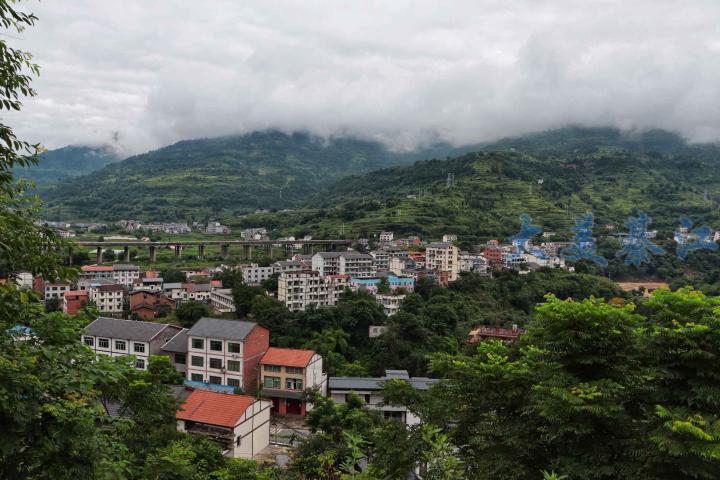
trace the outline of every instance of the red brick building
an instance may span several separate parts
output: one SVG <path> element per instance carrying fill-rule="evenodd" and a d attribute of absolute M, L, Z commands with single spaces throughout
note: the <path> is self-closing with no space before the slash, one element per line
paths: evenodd
<path fill-rule="evenodd" d="M 176 306 L 175 301 L 160 292 L 140 290 L 129 294 L 130 310 L 132 314 L 137 314 L 141 319 L 146 320 L 154 319 L 158 315 L 174 310 Z"/>
<path fill-rule="evenodd" d="M 309 388 L 317 388 L 324 396 L 326 392 L 327 378 L 322 370 L 322 357 L 312 350 L 306 350 L 270 347 L 260 361 L 261 391 L 261 396 L 273 400 L 273 412 L 282 415 L 296 415 L 305 416 L 308 406 L 303 398 L 303 391 Z"/>
<path fill-rule="evenodd" d="M 64 292 L 63 303 L 63 311 L 68 314 L 73 316 L 77 315 L 78 311 L 86 305 L 87 305 L 89 298 L 88 292 L 83 290 L 73 290 Z"/>

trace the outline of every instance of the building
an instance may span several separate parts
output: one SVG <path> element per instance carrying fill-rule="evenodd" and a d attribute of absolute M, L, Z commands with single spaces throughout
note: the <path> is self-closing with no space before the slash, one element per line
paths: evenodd
<path fill-rule="evenodd" d="M 461 251 L 459 255 L 459 260 L 460 264 L 459 269 L 460 272 L 474 272 L 483 275 L 489 275 L 488 262 L 484 256 L 480 254 L 475 254 L 464 251 Z"/>
<path fill-rule="evenodd" d="M 71 290 L 71 285 L 67 283 L 53 283 L 45 282 L 44 286 L 43 295 L 44 300 L 54 299 L 58 299 L 62 300 L 65 293 Z"/>
<path fill-rule="evenodd" d="M 223 225 L 218 222 L 209 222 L 206 229 L 206 233 L 211 234 L 229 234 L 230 231 L 229 227 Z"/>
<path fill-rule="evenodd" d="M 350 284 L 350 277 L 346 275 L 334 275 L 322 276 L 318 271 L 302 271 L 298 272 L 287 272 L 280 275 L 278 279 L 278 300 L 286 305 L 290 311 L 304 311 L 308 306 L 323 307 L 336 305 L 341 295 Z"/>
<path fill-rule="evenodd" d="M 188 332 L 188 356 L 187 379 L 194 381 L 229 386 L 241 389 L 246 392 L 254 391 L 257 386 L 260 360 L 269 347 L 269 330 L 252 322 L 203 317 Z"/>
<path fill-rule="evenodd" d="M 373 257 L 370 255 L 351 251 L 346 252 L 320 252 L 312 256 L 312 270 L 319 272 L 321 276 L 338 275 L 349 275 L 353 277 L 371 277 L 375 275 L 375 268 L 373 264 Z"/>
<path fill-rule="evenodd" d="M 89 300 L 89 296 L 87 291 L 77 290 L 71 290 L 64 293 L 62 308 L 63 312 L 73 316 L 77 314 L 79 310 L 87 305 Z"/>
<path fill-rule="evenodd" d="M 390 256 L 389 252 L 386 250 L 374 250 L 369 253 L 373 259 L 373 265 L 376 270 L 388 270 L 389 266 L 389 262 Z"/>
<path fill-rule="evenodd" d="M 371 325 L 369 328 L 369 338 L 376 338 L 380 336 L 385 333 L 388 329 L 389 327 L 385 325 Z"/>
<path fill-rule="evenodd" d="M 150 276 L 143 278 L 138 278 L 133 281 L 132 286 L 133 290 L 141 290 L 161 292 L 163 289 L 163 279 L 161 278 Z M 153 275 L 152 273 L 148 272 L 148 274 Z"/>
<path fill-rule="evenodd" d="M 161 292 L 141 290 L 130 292 L 129 299 L 130 313 L 138 316 L 144 320 L 149 320 L 153 319 L 157 316 L 164 316 L 168 313 L 176 308 L 176 302 Z"/>
<path fill-rule="evenodd" d="M 381 391 L 386 380 L 404 380 L 416 389 L 426 390 L 439 381 L 423 377 L 410 377 L 406 370 L 386 370 L 384 377 L 329 377 L 328 382 L 328 393 L 336 404 L 344 404 L 350 394 L 356 394 L 364 401 L 369 409 L 381 411 L 385 419 L 394 418 L 410 426 L 420 424 L 420 419 L 404 406 L 400 405 L 383 405 L 384 399 Z"/>
<path fill-rule="evenodd" d="M 97 280 L 102 279 L 113 280 L 113 266 L 91 265 L 83 265 L 78 278 L 80 279 Z"/>
<path fill-rule="evenodd" d="M 285 260 L 283 261 L 277 261 L 273 263 L 274 273 L 278 273 L 278 274 L 286 272 L 300 271 L 305 269 L 303 263 L 297 260 Z"/>
<path fill-rule="evenodd" d="M 259 227 L 261 228 L 250 228 L 241 230 L 241 238 L 244 240 L 253 240 L 258 241 L 262 240 L 266 240 L 270 237 L 268 237 L 266 228 Z"/>
<path fill-rule="evenodd" d="M 456 234 L 444 234 L 442 238 L 442 242 L 450 243 L 455 242 L 456 242 L 458 238 Z"/>
<path fill-rule="evenodd" d="M 387 231 L 381 231 L 379 235 L 379 242 L 382 243 L 389 243 L 393 241 L 394 237 L 394 236 L 393 232 Z"/>
<path fill-rule="evenodd" d="M 98 355 L 108 355 L 114 357 L 129 355 L 134 355 L 136 359 L 135 367 L 143 370 L 147 368 L 148 360 L 151 355 L 163 355 L 162 347 L 183 328 L 173 325 L 99 317 L 86 327 L 81 340 Z"/>
<path fill-rule="evenodd" d="M 448 242 L 435 242 L 427 245 L 425 253 L 426 260 L 425 265 L 427 269 L 439 272 L 447 272 L 448 276 L 448 281 L 453 281 L 458 278 L 459 270 L 459 252 L 458 248 Z"/>
<path fill-rule="evenodd" d="M 514 324 L 511 328 L 484 325 L 476 328 L 476 329 L 469 332 L 467 342 L 472 344 L 474 343 L 478 343 L 487 339 L 497 339 L 509 342 L 517 340 L 519 335 L 526 331 Z"/>
<path fill-rule="evenodd" d="M 215 289 L 210 292 L 209 297 L 210 304 L 215 312 L 220 313 L 228 313 L 235 312 L 234 298 L 231 289 Z"/>
<path fill-rule="evenodd" d="M 123 286 L 118 284 L 91 283 L 87 290 L 90 301 L 94 303 L 99 312 L 111 314 L 121 314 L 123 311 L 123 307 L 125 295 L 125 290 Z"/>
<path fill-rule="evenodd" d="M 271 266 L 262 267 L 255 263 L 251 264 L 242 265 L 238 268 L 242 271 L 243 277 L 243 281 L 247 284 L 256 286 L 269 279 L 275 272 L 275 267 L 271 265 Z"/>
<path fill-rule="evenodd" d="M 125 286 L 128 288 L 132 287 L 135 282 L 140 279 L 140 270 L 138 266 L 134 265 L 117 264 L 112 266 L 112 279 L 117 283 Z"/>
<path fill-rule="evenodd" d="M 413 292 L 414 290 L 415 278 L 408 276 L 384 275 L 382 277 L 364 278 L 351 278 L 350 285 L 353 289 L 363 289 L 375 294 L 377 291 L 382 278 L 387 279 L 388 285 L 391 291 L 402 289 L 408 292 Z"/>
<path fill-rule="evenodd" d="M 271 402 L 244 395 L 239 395 L 196 389 L 186 399 L 176 413 L 178 431 L 207 437 L 220 445 L 224 454 L 229 457 L 250 459 L 269 446 L 270 434 L 270 418 Z"/>
<path fill-rule="evenodd" d="M 271 399 L 273 403 L 273 412 L 282 415 L 290 414 L 304 416 L 309 407 L 303 399 L 303 391 L 308 388 L 317 389 L 324 396 L 327 390 L 327 377 L 323 372 L 321 356 L 311 350 L 305 350 L 270 347 L 260 361 L 261 369 L 261 396 Z"/>
<path fill-rule="evenodd" d="M 504 252 L 502 248 L 497 240 L 489 240 L 486 245 L 483 251 L 483 255 L 488 263 L 488 266 L 493 269 L 499 268 L 503 266 L 503 260 Z"/>
<path fill-rule="evenodd" d="M 181 374 L 187 378 L 187 370 L 188 330 L 184 328 L 164 344 L 162 345 L 161 349 L 163 354 L 169 357 L 172 364 Z"/>
<path fill-rule="evenodd" d="M 387 316 L 391 316 L 397 313 L 400 309 L 402 301 L 405 299 L 405 295 L 390 295 L 376 294 L 375 297 L 377 302 L 383 307 L 384 311 Z"/>

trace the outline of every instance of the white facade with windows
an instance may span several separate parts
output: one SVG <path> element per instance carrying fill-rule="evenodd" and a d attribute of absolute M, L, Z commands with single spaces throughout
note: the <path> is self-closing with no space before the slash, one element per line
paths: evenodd
<path fill-rule="evenodd" d="M 460 270 L 459 253 L 459 249 L 450 243 L 446 242 L 430 243 L 426 248 L 425 254 L 426 266 L 427 269 L 441 272 L 447 272 L 449 281 L 457 280 Z"/>
<path fill-rule="evenodd" d="M 187 376 L 189 380 L 221 385 L 227 385 L 240 388 L 243 384 L 243 341 L 235 341 L 192 336 L 188 334 Z"/>
<path fill-rule="evenodd" d="M 72 290 L 70 284 L 56 284 L 46 283 L 44 287 L 44 298 L 45 300 L 57 298 L 58 299 L 63 299 L 65 292 Z"/>
<path fill-rule="evenodd" d="M 140 279 L 140 270 L 138 266 L 134 265 L 124 265 L 118 264 L 112 266 L 112 279 L 117 283 L 125 286 L 129 288 L 135 283 L 135 281 Z"/>
<path fill-rule="evenodd" d="M 308 307 L 312 305 L 319 307 L 336 305 L 345 289 L 350 286 L 350 277 L 346 275 L 337 275 L 323 276 L 316 272 L 290 272 L 281 274 L 278 280 L 278 300 L 286 305 L 290 311 L 303 311 Z"/>

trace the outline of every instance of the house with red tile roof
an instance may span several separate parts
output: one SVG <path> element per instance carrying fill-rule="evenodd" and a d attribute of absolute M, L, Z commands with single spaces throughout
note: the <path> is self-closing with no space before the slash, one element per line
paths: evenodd
<path fill-rule="evenodd" d="M 311 350 L 270 347 L 260 361 L 261 396 L 273 400 L 273 412 L 282 415 L 295 415 L 304 416 L 310 406 L 303 399 L 303 392 L 307 389 L 318 388 L 321 394 L 325 395 L 327 388 L 327 376 L 323 373 L 322 364 L 322 356 Z"/>
<path fill-rule="evenodd" d="M 178 430 L 207 437 L 220 445 L 225 455 L 234 458 L 243 458 L 250 459 L 269 446 L 270 434 L 270 411 L 272 405 L 269 401 L 248 396 L 197 389 L 192 391 L 176 413 Z"/>

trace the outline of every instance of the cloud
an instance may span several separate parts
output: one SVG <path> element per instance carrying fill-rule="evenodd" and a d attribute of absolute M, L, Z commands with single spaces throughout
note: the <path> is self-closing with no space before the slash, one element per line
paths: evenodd
<path fill-rule="evenodd" d="M 720 140 L 720 30 L 720 1 L 607 0 L 427 1 L 406 0 L 341 2 L 319 1 L 141 1 L 81 0 L 22 4 L 40 17 L 37 25 L 9 43 L 32 52 L 43 70 L 35 85 L 40 95 L 26 101 L 24 111 L 8 119 L 24 137 L 52 148 L 72 143 L 114 143 L 126 152 L 140 152 L 184 139 L 246 132 L 258 129 L 308 130 L 319 135 L 351 135 L 376 139 L 401 149 L 440 139 L 456 144 L 470 143 L 570 124 L 613 125 L 623 128 L 663 128 L 678 131 L 693 141 Z"/>

